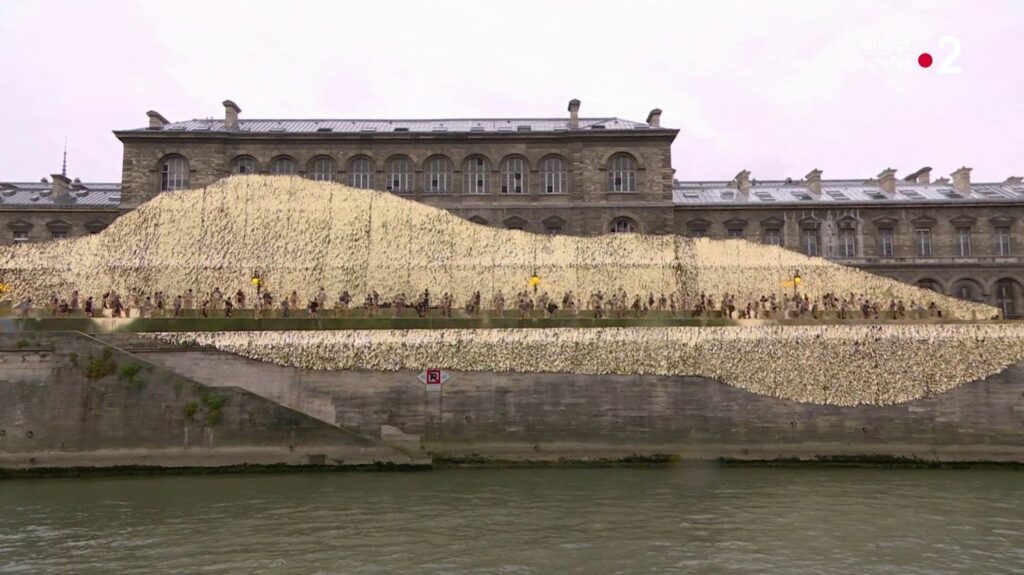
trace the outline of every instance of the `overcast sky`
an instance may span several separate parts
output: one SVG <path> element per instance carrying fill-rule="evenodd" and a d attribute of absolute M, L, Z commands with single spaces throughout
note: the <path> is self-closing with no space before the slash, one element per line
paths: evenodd
<path fill-rule="evenodd" d="M 662 125 L 681 129 L 672 152 L 677 179 L 730 179 L 744 167 L 758 179 L 801 177 L 816 167 L 828 178 L 867 178 L 890 166 L 901 176 L 929 164 L 936 178 L 964 165 L 974 167 L 973 181 L 997 181 L 1024 173 L 1024 2 L 974 0 L 965 2 L 895 1 L 833 2 L 539 1 L 231 1 L 116 2 L 0 0 L 0 180 L 34 180 L 59 170 L 64 137 L 69 141 L 69 175 L 88 181 L 120 181 L 122 147 L 110 131 L 147 125 L 146 110 L 155 109 L 171 120 L 223 116 L 222 99 L 234 99 L 248 118 L 564 117 L 569 98 L 582 100 L 582 116 L 615 116 L 642 121 L 653 107 L 663 108 Z M 931 52 L 936 62 L 926 70 L 917 65 L 920 52 Z"/>

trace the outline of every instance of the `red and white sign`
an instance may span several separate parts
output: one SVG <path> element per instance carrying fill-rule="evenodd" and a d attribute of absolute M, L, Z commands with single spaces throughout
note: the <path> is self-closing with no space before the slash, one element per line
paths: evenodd
<path fill-rule="evenodd" d="M 440 368 L 428 368 L 419 374 L 418 379 L 427 386 L 428 389 L 440 389 L 441 385 L 449 379 L 449 375 Z"/>

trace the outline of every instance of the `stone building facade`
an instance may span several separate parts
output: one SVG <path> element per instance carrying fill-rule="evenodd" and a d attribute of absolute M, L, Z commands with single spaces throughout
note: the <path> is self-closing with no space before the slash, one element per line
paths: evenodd
<path fill-rule="evenodd" d="M 671 145 L 678 131 L 660 127 L 660 110 L 652 110 L 644 123 L 612 118 L 579 118 L 580 101 L 572 100 L 566 118 L 549 119 L 377 120 L 240 120 L 238 105 L 226 100 L 224 119 L 169 122 L 156 112 L 149 112 L 150 127 L 114 132 L 124 144 L 122 206 L 129 210 L 164 190 L 206 185 L 234 173 L 293 174 L 314 179 L 338 181 L 357 187 L 386 190 L 453 211 L 473 221 L 536 232 L 591 234 L 600 231 L 672 232 L 672 188 Z"/>
<path fill-rule="evenodd" d="M 147 127 L 114 132 L 124 145 L 122 181 L 118 184 L 83 184 L 54 174 L 52 182 L 0 184 L 0 225 L 8 228 L 7 243 L 83 235 L 101 229 L 116 217 L 164 191 L 206 185 L 231 174 L 286 174 L 387 191 L 451 211 L 480 224 L 538 232 L 589 235 L 620 232 L 672 233 L 773 243 L 959 297 L 988 302 L 1015 316 L 1024 313 L 1024 182 L 1014 176 L 1001 183 L 971 183 L 970 167 L 933 181 L 928 167 L 899 179 L 892 168 L 866 179 L 824 180 L 818 169 L 798 180 L 756 181 L 745 170 L 729 181 L 696 182 L 674 180 L 670 149 L 678 131 L 660 126 L 660 109 L 651 110 L 645 122 L 608 118 L 580 118 L 580 101 L 572 100 L 561 118 L 380 120 L 305 120 L 243 119 L 238 105 L 225 100 L 223 118 L 170 122 L 153 110 Z"/>

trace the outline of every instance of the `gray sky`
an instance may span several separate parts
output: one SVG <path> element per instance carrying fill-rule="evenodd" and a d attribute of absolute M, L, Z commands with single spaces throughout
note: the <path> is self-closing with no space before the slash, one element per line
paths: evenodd
<path fill-rule="evenodd" d="M 825 178 L 867 178 L 890 166 L 901 176 L 929 164 L 935 178 L 968 164 L 974 181 L 998 181 L 1024 172 L 1024 2 L 975 0 L 967 2 L 883 1 L 744 2 L 568 1 L 239 1 L 108 2 L 0 0 L 0 180 L 34 180 L 58 170 L 64 136 L 69 140 L 69 175 L 88 181 L 120 181 L 121 146 L 110 130 L 146 126 L 145 111 L 155 109 L 171 120 L 223 116 L 221 101 L 230 97 L 243 108 L 242 117 L 303 117 L 368 118 L 564 116 L 568 99 L 580 98 L 583 116 L 616 116 L 643 121 L 651 107 L 663 108 L 662 125 L 681 129 L 672 152 L 677 179 L 730 179 L 744 167 L 757 179 L 801 177 L 813 168 L 823 169 Z M 927 50 L 936 62 L 928 69 L 919 68 L 916 57 Z"/>

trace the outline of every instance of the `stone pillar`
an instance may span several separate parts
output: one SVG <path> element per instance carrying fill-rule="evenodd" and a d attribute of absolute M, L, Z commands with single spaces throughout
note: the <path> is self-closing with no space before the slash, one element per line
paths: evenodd
<path fill-rule="evenodd" d="M 149 119 L 149 129 L 161 129 L 169 123 L 158 111 L 151 110 L 146 113 Z"/>
<path fill-rule="evenodd" d="M 805 182 L 807 187 L 813 194 L 818 195 L 822 194 L 822 178 L 821 180 L 822 171 L 818 169 L 814 169 L 805 176 Z"/>
<path fill-rule="evenodd" d="M 879 186 L 887 195 L 891 196 L 895 194 L 896 188 L 896 169 L 888 168 L 878 174 Z"/>
<path fill-rule="evenodd" d="M 952 173 L 953 183 L 954 189 L 961 194 L 969 194 L 971 190 L 970 175 L 972 168 L 966 167 L 961 167 L 961 168 Z"/>
<path fill-rule="evenodd" d="M 660 128 L 660 116 L 663 110 L 656 108 L 649 112 L 647 119 L 647 124 L 652 128 Z"/>
<path fill-rule="evenodd" d="M 571 99 L 568 105 L 568 110 L 570 113 L 569 128 L 574 130 L 579 128 L 579 119 L 578 115 L 580 106 L 580 101 L 577 99 Z"/>
<path fill-rule="evenodd" d="M 239 127 L 238 120 L 238 116 L 241 110 L 232 100 L 226 100 L 222 103 L 225 109 L 225 129 L 230 130 L 237 130 Z"/>
<path fill-rule="evenodd" d="M 70 199 L 69 191 L 71 182 L 69 178 L 62 174 L 52 174 L 51 176 L 53 181 L 52 190 L 52 196 L 55 203 L 67 203 Z"/>

